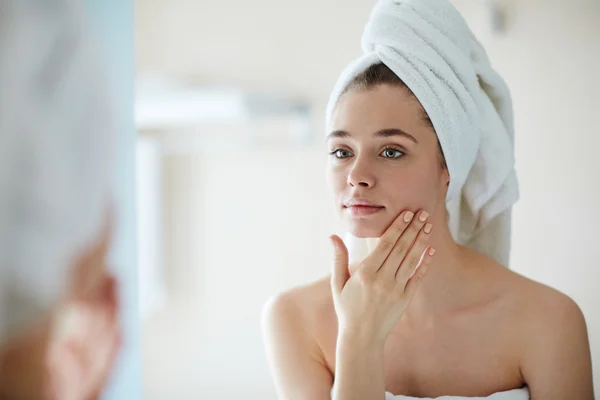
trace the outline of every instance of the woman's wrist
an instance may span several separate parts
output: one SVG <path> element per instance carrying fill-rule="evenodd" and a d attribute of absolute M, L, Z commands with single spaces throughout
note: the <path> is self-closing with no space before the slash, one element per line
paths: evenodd
<path fill-rule="evenodd" d="M 344 330 L 339 332 L 336 350 L 336 360 L 335 381 L 333 395 L 333 399 L 353 400 L 357 399 L 382 399 L 385 393 L 384 386 L 384 360 L 383 353 L 385 341 L 367 330 L 358 329 L 356 330 Z"/>
<path fill-rule="evenodd" d="M 380 336 L 373 333 L 367 330 L 358 329 L 354 330 L 346 330 L 339 332 L 337 340 L 336 357 L 338 361 L 342 362 L 346 359 L 351 359 L 357 361 L 376 364 L 383 359 L 383 352 L 385 344 L 385 340 Z"/>
<path fill-rule="evenodd" d="M 383 351 L 387 335 L 385 335 L 369 326 L 357 326 L 355 327 L 340 327 L 338 334 L 338 344 L 348 344 L 355 348 L 365 348 L 369 350 L 379 350 Z"/>

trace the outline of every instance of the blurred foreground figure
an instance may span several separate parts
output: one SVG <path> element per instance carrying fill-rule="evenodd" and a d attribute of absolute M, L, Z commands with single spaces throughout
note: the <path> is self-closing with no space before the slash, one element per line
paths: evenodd
<path fill-rule="evenodd" d="M 119 304 L 117 282 L 105 263 L 112 233 L 109 184 L 112 138 L 115 131 L 107 82 L 101 68 L 79 2 L 64 0 L 21 0 L 0 2 L 0 384 L 0 399 L 51 399 L 70 400 L 98 398 L 107 380 L 120 346 Z"/>

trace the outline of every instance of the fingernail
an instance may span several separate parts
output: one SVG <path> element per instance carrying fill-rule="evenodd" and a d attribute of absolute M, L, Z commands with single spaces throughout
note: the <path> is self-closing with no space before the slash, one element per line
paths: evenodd
<path fill-rule="evenodd" d="M 429 233 L 430 233 L 432 229 L 432 225 L 431 223 L 427 223 L 424 228 L 424 232 L 428 234 Z"/>
<path fill-rule="evenodd" d="M 404 221 L 406 222 L 410 222 L 412 219 L 414 215 L 414 213 L 409 211 L 410 212 L 407 212 L 404 216 Z"/>
<path fill-rule="evenodd" d="M 430 256 L 432 256 L 436 253 L 436 249 L 432 248 L 430 248 L 429 253 Z"/>
<path fill-rule="evenodd" d="M 426 221 L 429 216 L 429 214 L 425 211 L 423 211 L 420 213 L 419 220 L 422 222 Z"/>

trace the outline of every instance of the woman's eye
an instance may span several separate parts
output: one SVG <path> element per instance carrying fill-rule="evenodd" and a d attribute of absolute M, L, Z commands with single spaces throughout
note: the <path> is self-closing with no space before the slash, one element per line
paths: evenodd
<path fill-rule="evenodd" d="M 390 148 L 386 148 L 388 149 L 384 149 L 382 153 L 383 157 L 388 158 L 394 158 L 396 159 L 401 157 L 405 155 L 404 154 L 402 151 L 396 149 Z"/>
<path fill-rule="evenodd" d="M 331 150 L 330 155 L 334 155 L 336 158 L 341 159 L 346 158 L 351 156 L 353 154 L 349 151 L 344 149 L 336 149 L 332 151 Z"/>

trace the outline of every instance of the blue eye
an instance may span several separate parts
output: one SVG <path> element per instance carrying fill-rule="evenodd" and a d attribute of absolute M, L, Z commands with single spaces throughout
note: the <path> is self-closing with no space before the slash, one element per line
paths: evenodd
<path fill-rule="evenodd" d="M 388 158 L 397 159 L 402 157 L 405 155 L 402 151 L 392 148 L 385 148 L 382 153 L 383 157 Z"/>
<path fill-rule="evenodd" d="M 344 149 L 335 149 L 329 153 L 329 155 L 333 155 L 338 159 L 342 159 L 350 157 L 353 154 L 349 151 Z"/>

